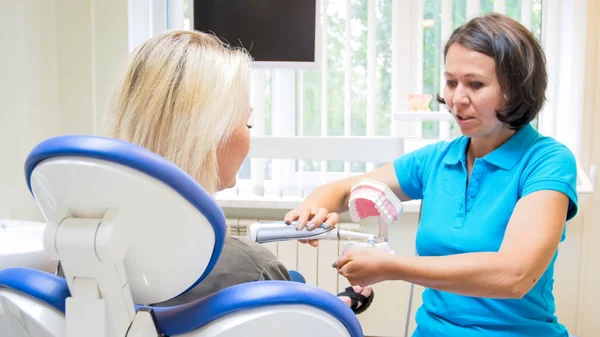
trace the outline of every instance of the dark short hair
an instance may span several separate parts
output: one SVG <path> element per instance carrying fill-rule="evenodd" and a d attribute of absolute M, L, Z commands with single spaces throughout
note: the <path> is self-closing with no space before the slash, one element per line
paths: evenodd
<path fill-rule="evenodd" d="M 453 44 L 458 44 L 464 47 L 492 57 L 496 65 L 496 73 L 502 90 L 506 98 L 504 106 L 497 112 L 497 118 L 502 122 L 508 124 L 511 129 L 518 129 L 528 124 L 538 115 L 546 99 L 547 75 L 545 54 L 539 42 L 529 30 L 518 22 L 504 15 L 494 13 L 475 18 L 456 29 L 450 37 L 444 48 L 444 61 L 449 49 Z M 437 99 L 439 103 L 445 104 L 444 99 L 438 95 Z"/>

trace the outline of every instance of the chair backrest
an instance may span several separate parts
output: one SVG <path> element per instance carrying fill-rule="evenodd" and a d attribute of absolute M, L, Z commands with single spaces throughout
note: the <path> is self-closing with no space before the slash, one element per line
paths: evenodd
<path fill-rule="evenodd" d="M 64 219 L 99 219 L 105 225 L 111 226 L 110 237 L 97 240 L 126 240 L 124 262 L 128 282 L 135 302 L 146 304 L 164 301 L 177 296 L 201 281 L 210 271 L 219 257 L 225 234 L 225 221 L 223 213 L 213 200 L 194 179 L 169 161 L 139 146 L 118 140 L 100 137 L 70 135 L 48 139 L 33 149 L 27 159 L 25 167 L 27 183 L 48 224 L 47 235 L 51 231 L 58 230 Z M 45 247 L 51 255 L 59 255 L 54 244 L 46 240 Z M 97 254 L 108 261 L 112 252 L 97 250 Z M 170 277 L 172 273 L 178 274 L 177 278 Z"/>
<path fill-rule="evenodd" d="M 306 336 L 314 326 L 321 330 L 314 336 L 363 337 L 360 325 L 350 309 L 332 294 L 301 283 L 272 281 L 252 282 L 225 289 L 211 296 L 175 307 L 159 307 L 151 304 L 166 301 L 194 287 L 211 270 L 221 251 L 225 232 L 225 219 L 215 201 L 190 177 L 174 165 L 160 157 L 134 145 L 113 139 L 84 136 L 62 136 L 45 141 L 33 150 L 25 165 L 27 182 L 36 201 L 47 221 L 44 237 L 44 250 L 60 259 L 66 279 L 31 269 L 0 270 L 0 308 L 11 308 L 13 312 L 25 315 L 39 310 L 56 312 L 57 323 L 69 335 L 82 335 L 94 330 L 94 336 L 142 336 L 137 327 L 151 324 L 167 335 L 210 335 L 215 336 L 238 335 L 273 336 Z M 60 332 L 50 335 L 47 330 L 25 336 L 61 336 Z M 0 320 L 18 319 L 0 312 Z M 34 306 L 26 307 L 25 300 L 35 302 Z M 55 286 L 53 291 L 49 291 L 48 283 Z M 147 314 L 150 307 L 153 311 L 152 318 Z"/>

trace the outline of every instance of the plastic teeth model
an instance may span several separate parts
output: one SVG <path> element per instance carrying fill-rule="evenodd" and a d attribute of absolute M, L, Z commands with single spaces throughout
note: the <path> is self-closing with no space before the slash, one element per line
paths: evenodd
<path fill-rule="evenodd" d="M 362 179 L 352 187 L 349 202 L 349 211 L 353 222 L 357 222 L 368 217 L 375 216 L 379 216 L 379 232 L 377 237 L 377 241 L 387 241 L 389 224 L 397 220 L 403 211 L 403 207 L 401 202 L 388 186 L 382 183 L 368 179 Z"/>

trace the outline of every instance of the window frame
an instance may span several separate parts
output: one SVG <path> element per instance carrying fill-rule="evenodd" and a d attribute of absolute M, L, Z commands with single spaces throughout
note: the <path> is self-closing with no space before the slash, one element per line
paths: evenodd
<path fill-rule="evenodd" d="M 546 52 L 549 79 L 548 100 L 539 117 L 539 133 L 555 138 L 569 147 L 579 162 L 581 158 L 581 141 L 584 75 L 585 39 L 576 37 L 585 35 L 587 2 L 561 2 L 542 0 L 542 33 L 541 40 Z M 392 1 L 392 41 L 410 41 L 406 44 L 392 43 L 392 64 L 391 85 L 391 135 L 406 135 L 406 153 L 441 139 L 454 138 L 456 134 L 441 133 L 439 139 L 422 139 L 422 124 L 424 120 L 433 120 L 440 123 L 454 123 L 443 108 L 421 118 L 408 115 L 408 94 L 421 92 L 423 87 L 423 0 L 402 1 Z M 324 182 L 339 179 L 358 172 L 348 172 L 349 163 L 344 164 L 345 172 L 329 172 L 325 170 L 326 161 L 321 161 L 321 172 L 305 172 L 302 166 L 297 170 L 294 162 L 277 159 L 272 159 L 271 181 L 264 177 L 264 159 L 251 158 L 251 179 L 239 179 L 236 187 L 218 194 L 216 199 L 223 204 L 244 207 L 242 195 L 248 193 L 257 193 L 259 198 L 266 192 L 281 191 L 276 182 L 281 176 L 293 180 L 289 185 L 301 182 L 304 188 L 309 188 Z M 252 66 L 250 77 L 250 88 L 264 88 L 265 71 L 271 70 L 272 91 L 270 135 L 295 134 L 297 129 L 302 129 L 302 123 L 297 124 L 296 108 L 304 103 L 296 101 L 296 91 L 297 81 L 294 69 L 268 68 L 266 64 Z M 169 29 L 183 29 L 184 13 L 178 8 L 183 6 L 184 0 L 129 0 L 129 31 L 130 51 L 152 36 Z M 326 42 L 327 24 L 319 21 L 317 26 L 318 66 L 327 71 L 327 49 L 322 44 Z M 251 97 L 256 120 L 262 120 L 266 117 L 264 91 L 252 89 Z M 588 175 L 590 171 L 578 166 L 579 176 L 578 192 L 583 194 L 593 191 Z M 467 20 L 479 14 L 480 0 L 466 0 Z M 442 16 L 452 15 L 448 0 L 442 0 Z M 442 39 L 447 39 L 451 33 L 452 25 L 442 25 L 441 31 Z M 266 130 L 256 122 L 252 135 L 264 135 Z M 494 1 L 498 11 L 504 11 L 501 1 Z M 522 0 L 522 6 L 532 6 L 532 0 Z M 327 6 L 328 0 L 317 0 L 320 5 Z M 402 52 L 407 45 L 413 53 Z M 532 22 L 525 20 L 524 24 L 529 27 Z M 324 137 L 327 133 L 326 127 L 321 133 Z M 300 193 L 297 202 L 305 195 Z M 444 72 L 441 62 L 440 74 Z M 328 85 L 325 79 L 321 85 Z M 370 164 L 367 171 L 374 167 Z M 322 119 L 326 124 L 326 116 Z"/>

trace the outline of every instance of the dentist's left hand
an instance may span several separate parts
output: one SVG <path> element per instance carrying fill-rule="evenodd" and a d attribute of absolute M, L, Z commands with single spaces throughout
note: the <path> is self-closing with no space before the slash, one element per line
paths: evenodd
<path fill-rule="evenodd" d="M 338 273 L 347 279 L 351 285 L 359 285 L 363 287 L 368 286 L 387 280 L 391 279 L 390 273 L 392 272 L 395 256 L 390 254 L 385 253 L 373 248 L 364 248 L 347 252 L 339 257 L 336 262 L 336 266 Z"/>

